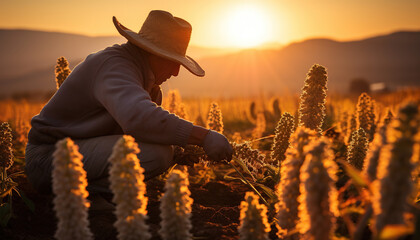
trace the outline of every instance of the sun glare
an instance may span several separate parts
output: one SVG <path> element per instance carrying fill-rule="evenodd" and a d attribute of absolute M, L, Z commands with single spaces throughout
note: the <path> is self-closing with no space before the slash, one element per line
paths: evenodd
<path fill-rule="evenodd" d="M 269 22 L 266 15 L 262 10 L 253 6 L 243 6 L 231 12 L 231 14 L 226 21 L 226 26 L 225 24 L 227 41 L 233 46 L 246 48 L 256 46 L 268 40 L 269 28 Z"/>

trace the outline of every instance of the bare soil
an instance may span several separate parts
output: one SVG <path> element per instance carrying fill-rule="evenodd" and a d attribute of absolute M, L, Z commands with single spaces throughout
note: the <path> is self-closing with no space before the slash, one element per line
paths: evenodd
<path fill-rule="evenodd" d="M 192 233 L 195 239 L 238 239 L 239 216 L 240 212 L 239 206 L 244 197 L 246 191 L 251 190 L 241 182 L 227 182 L 221 179 L 216 178 L 206 183 L 190 183 L 191 196 L 194 200 L 192 208 Z M 38 239 L 54 239 L 54 234 L 56 230 L 57 222 L 53 208 L 53 195 L 41 195 L 34 191 L 24 175 L 15 179 L 19 184 L 19 189 L 23 190 L 29 199 L 33 201 L 35 205 L 35 213 L 31 212 L 26 206 L 20 197 L 15 194 L 13 201 L 13 216 L 10 220 L 6 229 L 1 230 L 0 235 L 0 239 L 23 239 L 27 240 Z M 160 219 L 160 197 L 163 193 L 164 181 L 159 178 L 155 178 L 146 182 L 147 187 L 148 207 L 148 218 L 147 223 L 153 239 L 160 239 L 158 234 Z M 112 211 L 95 212 L 89 211 L 90 228 L 96 239 L 116 239 L 117 232 L 113 225 L 115 221 L 115 217 Z M 198 172 L 190 169 L 189 170 L 191 177 L 200 177 Z M 10 172 L 18 171 L 21 167 L 15 166 Z"/>

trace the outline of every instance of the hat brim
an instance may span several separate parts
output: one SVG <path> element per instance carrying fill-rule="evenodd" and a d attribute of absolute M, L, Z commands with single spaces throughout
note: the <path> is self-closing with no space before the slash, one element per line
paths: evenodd
<path fill-rule="evenodd" d="M 205 74 L 205 72 L 194 59 L 186 55 L 184 56 L 170 52 L 160 48 L 153 43 L 136 33 L 122 25 L 114 15 L 113 22 L 119 33 L 123 36 L 130 42 L 143 49 L 151 53 L 164 58 L 171 60 L 180 64 L 183 66 L 193 74 L 202 78 Z"/>

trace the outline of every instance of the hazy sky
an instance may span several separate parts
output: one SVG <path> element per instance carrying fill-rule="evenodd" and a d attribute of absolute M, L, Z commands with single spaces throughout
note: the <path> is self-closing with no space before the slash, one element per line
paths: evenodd
<path fill-rule="evenodd" d="M 118 34 L 112 23 L 112 16 L 116 16 L 123 25 L 135 31 L 139 30 L 149 11 L 155 9 L 167 10 L 174 15 L 185 19 L 193 25 L 191 44 L 214 47 L 249 46 L 266 42 L 275 42 L 286 43 L 312 37 L 327 37 L 339 40 L 350 40 L 363 38 L 399 30 L 420 30 L 420 0 L 319 0 L 315 1 L 305 0 L 248 0 L 147 0 L 84 0 L 64 1 L 54 0 L 0 0 L 0 28 L 24 28 L 41 30 L 67 32 L 85 34 L 93 36 Z"/>

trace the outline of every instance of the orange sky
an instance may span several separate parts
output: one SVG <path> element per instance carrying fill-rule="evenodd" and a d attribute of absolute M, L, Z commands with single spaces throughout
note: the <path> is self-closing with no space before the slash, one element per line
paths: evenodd
<path fill-rule="evenodd" d="M 244 47 L 267 42 L 287 43 L 313 37 L 326 37 L 341 40 L 347 40 L 358 39 L 399 30 L 420 30 L 420 0 L 354 0 L 350 1 L 330 0 L 307 1 L 301 0 L 290 1 L 282 0 L 261 0 L 257 1 L 235 0 L 214 0 L 210 1 L 192 0 L 117 0 L 80 0 L 68 1 L 46 0 L 1 0 L 0 5 L 0 28 L 26 28 L 40 30 L 67 32 L 85 34 L 93 36 L 104 35 L 118 35 L 112 23 L 113 14 L 126 26 L 137 32 L 149 11 L 155 9 L 163 9 L 189 21 L 193 27 L 191 43 L 195 45 L 214 47 Z M 247 26 L 240 26 L 246 22 Z"/>

